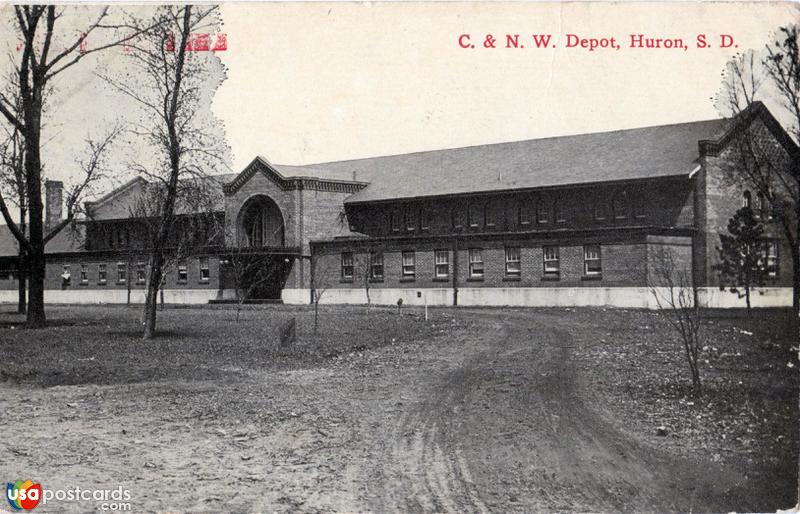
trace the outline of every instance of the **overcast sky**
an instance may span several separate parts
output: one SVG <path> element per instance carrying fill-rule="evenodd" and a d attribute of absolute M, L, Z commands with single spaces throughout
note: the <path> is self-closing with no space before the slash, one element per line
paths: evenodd
<path fill-rule="evenodd" d="M 718 116 L 710 99 L 718 89 L 724 62 L 738 49 L 718 47 L 719 34 L 731 34 L 741 49 L 763 46 L 775 28 L 796 18 L 798 10 L 789 3 L 696 3 L 634 4 L 411 3 L 397 4 L 226 4 L 222 10 L 228 50 L 220 53 L 230 76 L 218 91 L 212 108 L 224 122 L 234 157 L 231 171 L 239 171 L 258 154 L 278 164 L 301 164 L 714 118 Z M 73 74 L 57 105 L 58 120 L 51 125 L 46 155 L 49 177 L 68 179 L 75 169 L 72 156 L 86 134 L 113 117 L 124 117 L 129 107 L 86 69 Z M 684 38 L 689 50 L 639 50 L 626 48 L 631 33 Z M 565 47 L 570 33 L 586 37 L 615 37 L 622 49 L 590 51 Z M 505 34 L 518 34 L 526 49 L 482 48 L 486 33 L 498 37 L 498 47 L 505 47 Z M 556 48 L 532 50 L 530 34 L 552 34 Z M 707 33 L 712 49 L 694 49 L 696 34 Z M 468 32 L 476 49 L 460 49 L 458 38 Z M 119 57 L 110 52 L 103 59 Z"/>

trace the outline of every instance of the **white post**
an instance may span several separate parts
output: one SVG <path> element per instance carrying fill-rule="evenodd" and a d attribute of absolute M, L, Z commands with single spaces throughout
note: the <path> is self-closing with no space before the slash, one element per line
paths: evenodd
<path fill-rule="evenodd" d="M 424 299 L 425 313 L 425 321 L 428 321 L 428 307 L 427 296 L 427 292 L 423 292 Z"/>

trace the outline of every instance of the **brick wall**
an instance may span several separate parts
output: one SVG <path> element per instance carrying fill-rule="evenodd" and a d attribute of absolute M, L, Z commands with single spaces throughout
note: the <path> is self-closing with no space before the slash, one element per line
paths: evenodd
<path fill-rule="evenodd" d="M 71 290 L 112 289 L 127 290 L 128 284 L 117 280 L 117 263 L 125 263 L 127 257 L 97 257 L 88 255 L 84 257 L 65 257 L 57 256 L 49 257 L 46 267 L 45 284 L 45 290 Z M 177 269 L 173 267 L 168 269 L 164 289 L 208 289 L 215 290 L 219 288 L 219 257 L 209 256 L 209 281 L 200 281 L 200 261 L 198 257 L 187 259 L 186 264 L 188 277 L 185 283 L 178 281 Z M 146 284 L 137 283 L 136 278 L 137 262 L 147 263 L 147 257 L 143 256 L 132 260 L 128 274 L 132 289 L 145 289 Z M 17 280 L 9 280 L 9 276 L 2 276 L 0 280 L 0 290 L 17 290 Z M 105 284 L 99 284 L 99 264 L 106 264 L 107 280 Z M 80 277 L 81 264 L 87 264 L 88 282 L 82 285 Z M 69 283 L 65 283 L 62 277 L 64 270 L 64 265 L 69 265 L 71 277 Z"/>
<path fill-rule="evenodd" d="M 594 279 L 584 276 L 584 242 L 570 241 L 511 240 L 503 241 L 473 240 L 459 242 L 458 254 L 458 287 L 480 288 L 485 287 L 601 287 L 646 286 L 646 243 L 643 237 L 630 240 L 609 240 L 604 242 L 594 238 L 586 243 L 600 242 L 602 257 L 602 276 Z M 394 242 L 368 245 L 356 242 L 348 243 L 332 243 L 315 248 L 315 266 L 317 285 L 328 288 L 364 288 L 362 268 L 359 264 L 367 261 L 369 248 L 382 249 L 384 256 L 384 279 L 370 282 L 370 288 L 431 288 L 452 287 L 454 256 L 452 242 L 441 240 L 399 244 Z M 543 249 L 544 244 L 558 246 L 561 271 L 557 280 L 543 279 Z M 506 275 L 505 246 L 520 246 L 521 270 L 519 278 Z M 481 280 L 469 277 L 469 248 L 482 248 L 484 275 Z M 444 280 L 435 277 L 433 252 L 437 249 L 448 249 L 449 277 Z M 354 280 L 341 280 L 341 253 L 345 251 L 353 251 L 357 269 Z M 412 280 L 402 275 L 402 254 L 404 250 L 414 250 L 416 273 Z"/>
<path fill-rule="evenodd" d="M 717 155 L 708 155 L 703 158 L 703 168 L 698 182 L 699 194 L 705 197 L 704 209 L 698 217 L 698 262 L 705 264 L 699 272 L 700 284 L 714 287 L 719 285 L 718 274 L 712 268 L 719 260 L 717 248 L 720 243 L 719 233 L 727 233 L 728 221 L 743 204 L 743 195 L 745 190 L 751 190 L 753 208 L 757 208 L 757 195 L 755 189 L 743 183 L 742 178 L 731 168 L 736 166 L 735 144 L 730 144 Z M 779 242 L 778 260 L 778 275 L 766 285 L 772 286 L 792 286 L 792 267 L 790 249 L 776 220 L 765 220 L 766 224 L 766 236 L 775 239 Z M 788 161 L 788 155 L 774 138 L 762 121 L 756 118 L 750 128 L 764 144 L 769 144 Z"/>

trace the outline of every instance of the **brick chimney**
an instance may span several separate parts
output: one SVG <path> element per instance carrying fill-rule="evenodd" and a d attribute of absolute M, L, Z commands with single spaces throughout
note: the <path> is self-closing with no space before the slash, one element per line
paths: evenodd
<path fill-rule="evenodd" d="M 57 225 L 62 219 L 63 185 L 63 181 L 45 180 L 45 198 L 46 202 L 45 211 L 45 225 L 48 229 Z"/>

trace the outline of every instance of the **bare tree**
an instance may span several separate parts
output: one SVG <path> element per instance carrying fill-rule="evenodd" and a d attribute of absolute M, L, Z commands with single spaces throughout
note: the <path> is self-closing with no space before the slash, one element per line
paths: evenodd
<path fill-rule="evenodd" d="M 669 323 L 681 341 L 691 375 L 693 388 L 696 394 L 701 392 L 701 381 L 698 363 L 701 344 L 701 328 L 702 324 L 699 305 L 697 301 L 698 289 L 692 278 L 692 273 L 688 266 L 681 266 L 674 252 L 658 246 L 651 255 L 648 265 L 650 272 L 648 286 L 655 300 L 658 311 Z"/>
<path fill-rule="evenodd" d="M 146 163 L 139 160 L 133 164 L 134 171 L 160 184 L 158 202 L 152 210 L 157 226 L 150 248 L 148 281 L 144 314 L 143 339 L 151 339 L 155 333 L 157 296 L 163 280 L 169 254 L 170 236 L 175 233 L 176 209 L 179 199 L 179 186 L 183 179 L 202 179 L 213 169 L 226 165 L 227 147 L 220 135 L 221 126 L 210 112 L 210 103 L 214 92 L 224 78 L 224 69 L 218 57 L 210 52 L 194 52 L 192 45 L 193 33 L 215 31 L 220 23 L 217 6 L 167 5 L 158 8 L 151 21 L 131 21 L 134 30 L 144 36 L 128 43 L 131 71 L 124 79 L 108 76 L 102 77 L 114 88 L 135 100 L 142 110 L 142 116 L 133 126 L 131 134 L 156 152 L 155 161 Z"/>
<path fill-rule="evenodd" d="M 251 252 L 246 248 L 237 248 L 226 249 L 226 256 L 224 262 L 235 290 L 236 312 L 236 319 L 238 323 L 243 304 L 252 297 L 253 293 L 271 282 L 279 279 L 279 268 L 273 265 L 273 256 Z"/>
<path fill-rule="evenodd" d="M 354 280 L 364 288 L 367 304 L 367 310 L 369 311 L 371 307 L 371 303 L 370 288 L 372 276 L 372 269 L 371 254 L 368 250 L 366 253 L 358 253 L 354 255 Z"/>
<path fill-rule="evenodd" d="M 129 278 L 131 264 L 146 255 L 149 261 L 145 284 L 158 283 L 152 307 L 157 304 L 158 292 L 163 292 L 169 270 L 177 270 L 190 259 L 199 255 L 222 240 L 224 233 L 224 223 L 221 212 L 221 186 L 214 177 L 182 179 L 175 185 L 175 201 L 173 211 L 169 217 L 163 211 L 168 193 L 163 183 L 147 183 L 129 206 L 129 225 L 130 236 L 126 253 Z M 161 229 L 167 227 L 167 241 L 158 248 L 161 266 L 157 268 L 152 266 L 154 248 L 160 243 Z M 146 302 L 142 316 L 143 323 L 147 321 L 148 307 Z"/>
<path fill-rule="evenodd" d="M 10 231 L 18 241 L 26 260 L 29 284 L 27 323 L 29 327 L 42 327 L 46 322 L 44 302 L 45 245 L 72 220 L 79 210 L 80 200 L 93 178 L 88 176 L 77 182 L 67 200 L 67 220 L 49 229 L 44 225 L 42 195 L 42 136 L 43 118 L 47 108 L 47 97 L 58 82 L 62 73 L 74 67 L 88 56 L 116 46 L 137 37 L 138 33 L 128 30 L 120 36 L 121 27 L 109 23 L 109 7 L 96 9 L 96 16 L 82 27 L 69 26 L 61 21 L 66 10 L 78 8 L 47 5 L 19 5 L 13 7 L 12 37 L 21 40 L 21 51 L 12 56 L 14 94 L 9 97 L 5 87 L 0 93 L 0 118 L 21 136 L 27 213 L 27 232 L 17 224 L 10 212 L 4 196 L 0 192 L 0 211 Z M 99 36 L 103 43 L 90 47 L 85 43 L 90 35 Z"/>
<path fill-rule="evenodd" d="M 331 284 L 337 275 L 338 267 L 334 264 L 336 259 L 326 258 L 326 255 L 311 255 L 311 283 L 312 301 L 314 305 L 314 320 L 313 333 L 317 334 L 318 330 L 319 308 L 320 301 L 328 290 Z"/>

